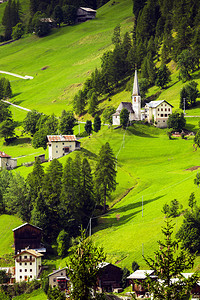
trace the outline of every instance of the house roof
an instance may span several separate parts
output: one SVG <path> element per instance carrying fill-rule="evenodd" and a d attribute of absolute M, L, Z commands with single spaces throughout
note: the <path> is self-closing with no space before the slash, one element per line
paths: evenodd
<path fill-rule="evenodd" d="M 36 251 L 32 249 L 26 249 L 22 251 L 13 257 L 15 258 L 25 253 L 27 253 L 37 258 L 40 257 L 44 256 L 42 255 L 44 254 L 39 253 Z"/>
<path fill-rule="evenodd" d="M 28 225 L 32 227 L 36 228 L 42 231 L 42 229 L 34 225 L 27 223 L 25 223 L 11 230 L 14 231 L 15 231 L 23 227 Z"/>
<path fill-rule="evenodd" d="M 127 109 L 129 113 L 134 113 L 132 106 L 132 103 L 130 102 L 121 102 L 116 111 L 116 112 L 120 112 L 123 108 L 126 108 Z"/>
<path fill-rule="evenodd" d="M 85 7 L 81 7 L 79 8 L 88 12 L 96 12 L 96 10 L 89 8 Z"/>
<path fill-rule="evenodd" d="M 137 73 L 137 69 L 135 69 L 134 83 L 133 86 L 133 92 L 132 96 L 140 96 L 140 91 L 139 86 Z"/>
<path fill-rule="evenodd" d="M 47 138 L 49 142 L 60 142 L 67 141 L 71 142 L 73 141 L 77 141 L 76 136 L 74 135 L 48 135 Z"/>
<path fill-rule="evenodd" d="M 144 279 L 146 278 L 146 274 L 151 275 L 154 273 L 154 270 L 137 270 L 129 276 L 128 275 L 127 279 Z"/>
<path fill-rule="evenodd" d="M 56 270 L 48 275 L 49 276 L 53 275 L 63 270 L 66 270 L 66 267 L 64 267 L 64 268 Z"/>
<path fill-rule="evenodd" d="M 146 104 L 148 106 L 152 108 L 155 108 L 164 102 L 171 106 L 172 108 L 173 106 L 165 100 L 159 100 L 157 101 L 152 101 Z"/>
<path fill-rule="evenodd" d="M 4 158 L 2 157 L 10 158 L 12 157 L 8 155 L 4 152 L 0 151 L 0 157 Z"/>

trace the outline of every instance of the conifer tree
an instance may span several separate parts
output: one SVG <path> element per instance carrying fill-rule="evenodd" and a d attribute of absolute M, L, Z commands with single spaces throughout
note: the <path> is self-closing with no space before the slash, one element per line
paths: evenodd
<path fill-rule="evenodd" d="M 97 96 L 95 92 L 93 92 L 89 101 L 89 104 L 88 113 L 92 115 L 93 116 L 96 112 L 98 108 L 98 100 Z"/>
<path fill-rule="evenodd" d="M 73 134 L 73 128 L 76 124 L 76 120 L 72 111 L 67 111 L 63 110 L 60 118 L 59 127 L 60 134 L 64 135 L 68 135 Z"/>
<path fill-rule="evenodd" d="M 148 290 L 152 293 L 154 298 L 158 299 L 175 300 L 182 300 L 185 296 L 190 294 L 191 289 L 193 288 L 196 283 L 198 279 L 197 274 L 192 275 L 191 277 L 185 278 L 182 274 L 183 271 L 192 268 L 194 263 L 195 256 L 190 254 L 186 251 L 178 251 L 178 242 L 172 239 L 173 227 L 175 226 L 170 224 L 172 223 L 167 219 L 165 223 L 166 223 L 162 230 L 164 237 L 164 241 L 158 241 L 159 250 L 155 251 L 155 259 L 148 257 L 144 257 L 145 260 L 150 269 L 154 270 L 156 275 L 159 280 L 152 280 L 149 275 L 147 275 L 146 286 L 148 286 Z"/>
<path fill-rule="evenodd" d="M 102 202 L 103 202 L 104 212 L 106 211 L 106 204 L 107 198 L 111 193 L 113 191 L 116 189 L 116 175 L 117 173 L 115 169 L 116 163 L 116 159 L 110 146 L 108 142 L 106 144 L 102 146 L 99 152 L 99 154 L 97 164 L 95 170 L 95 182 L 96 192 L 101 203 Z"/>
<path fill-rule="evenodd" d="M 95 132 L 98 132 L 101 128 L 101 120 L 99 116 L 97 115 L 95 115 L 94 120 L 94 122 L 93 127 Z"/>

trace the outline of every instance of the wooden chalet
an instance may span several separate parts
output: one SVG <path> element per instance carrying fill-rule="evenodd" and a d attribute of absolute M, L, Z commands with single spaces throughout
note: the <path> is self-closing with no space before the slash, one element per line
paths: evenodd
<path fill-rule="evenodd" d="M 135 292 L 136 296 L 139 297 L 144 297 L 148 292 L 148 290 L 144 287 L 144 283 L 146 279 L 146 275 L 148 274 L 152 279 L 152 280 L 156 280 L 157 278 L 158 277 L 154 275 L 154 270 L 137 270 L 129 276 L 128 275 L 127 279 L 129 283 L 132 287 L 132 291 Z"/>
<path fill-rule="evenodd" d="M 46 249 L 42 247 L 41 243 L 42 233 L 42 229 L 36 226 L 32 225 L 28 223 L 26 223 L 14 229 L 13 230 L 14 236 L 14 240 L 15 254 L 16 254 L 24 250 L 25 249 L 33 249 L 38 251 L 39 252 L 46 252 Z"/>
<path fill-rule="evenodd" d="M 86 21 L 94 19 L 96 16 L 96 10 L 90 9 L 92 8 L 81 7 L 79 8 L 78 8 L 77 12 L 77 16 L 76 21 L 77 23 L 81 23 Z"/>
<path fill-rule="evenodd" d="M 101 292 L 111 292 L 121 289 L 122 269 L 110 263 L 102 262 L 104 263 L 99 264 L 99 268 L 97 286 L 97 290 Z"/>

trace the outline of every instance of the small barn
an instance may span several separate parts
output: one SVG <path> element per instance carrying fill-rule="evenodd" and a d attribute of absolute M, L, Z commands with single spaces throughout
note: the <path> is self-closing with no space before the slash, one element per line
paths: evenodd
<path fill-rule="evenodd" d="M 79 7 L 81 8 L 78 8 L 77 12 L 77 16 L 76 21 L 77 23 L 81 23 L 86 21 L 94 19 L 96 16 L 96 10 L 89 8 L 83 7 Z"/>
<path fill-rule="evenodd" d="M 98 279 L 97 286 L 97 290 L 101 292 L 113 292 L 114 290 L 121 289 L 122 269 L 110 263 L 104 262 L 100 264 L 99 265 Z"/>
<path fill-rule="evenodd" d="M 42 229 L 36 226 L 32 225 L 28 223 L 26 223 L 14 229 L 13 230 L 14 236 L 14 240 L 15 254 L 22 251 L 27 248 L 36 250 L 39 252 L 46 252 L 46 249 L 42 246 L 41 242 L 42 236 Z"/>
<path fill-rule="evenodd" d="M 0 151 L 0 168 L 9 170 L 13 169 L 17 167 L 17 159 L 11 158 L 12 157 L 8 155 L 4 152 Z"/>

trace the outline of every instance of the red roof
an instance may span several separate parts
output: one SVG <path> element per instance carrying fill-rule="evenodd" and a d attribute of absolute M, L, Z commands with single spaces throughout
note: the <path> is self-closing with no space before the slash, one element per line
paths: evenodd
<path fill-rule="evenodd" d="M 0 157 L 5 157 L 9 158 L 12 157 L 8 155 L 4 152 L 0 151 Z"/>
<path fill-rule="evenodd" d="M 62 141 L 60 142 L 67 141 L 71 141 L 69 142 L 73 141 L 76 141 L 76 136 L 74 135 L 48 135 L 47 137 L 49 142 Z"/>

